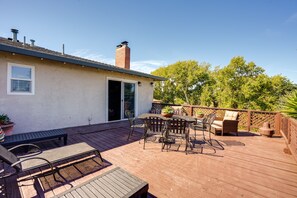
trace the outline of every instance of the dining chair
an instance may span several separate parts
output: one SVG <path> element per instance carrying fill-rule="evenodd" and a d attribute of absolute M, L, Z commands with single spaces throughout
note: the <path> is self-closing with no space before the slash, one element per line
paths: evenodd
<path fill-rule="evenodd" d="M 130 126 L 130 130 L 127 140 L 128 141 L 133 134 L 135 130 L 135 128 L 145 129 L 145 126 L 142 120 L 140 119 L 135 118 L 133 113 L 131 111 L 127 110 L 126 109 L 125 114 L 128 119 Z"/>
<path fill-rule="evenodd" d="M 168 128 L 164 136 L 165 138 L 162 148 L 162 151 L 167 145 L 167 152 L 168 150 L 172 144 L 177 144 L 178 140 L 179 141 L 179 145 L 178 145 L 177 149 L 178 151 L 180 147 L 185 141 L 185 152 L 187 155 L 189 145 L 192 150 L 193 148 L 190 141 L 189 134 L 189 124 L 190 124 L 187 120 L 180 118 L 173 118 L 168 121 Z"/>
<path fill-rule="evenodd" d="M 147 141 L 148 141 L 151 137 L 152 141 L 157 141 L 163 145 L 164 135 L 167 129 L 167 120 L 162 117 L 161 115 L 157 114 L 153 115 L 151 115 L 143 119 L 144 123 L 144 133 L 142 138 L 144 139 L 143 149 L 145 149 L 145 145 Z M 139 144 L 141 140 L 140 138 L 139 142 Z"/>
<path fill-rule="evenodd" d="M 216 115 L 215 113 L 212 113 L 208 115 L 201 120 L 196 120 L 198 121 L 194 124 L 192 126 L 194 130 L 194 139 L 196 142 L 196 135 L 197 135 L 196 131 L 202 131 L 203 139 L 203 141 L 207 142 L 207 141 L 211 144 L 212 144 L 211 139 L 211 126 L 215 119 Z M 205 134 L 206 130 L 207 132 L 208 130 L 209 136 L 208 140 L 206 139 Z"/>

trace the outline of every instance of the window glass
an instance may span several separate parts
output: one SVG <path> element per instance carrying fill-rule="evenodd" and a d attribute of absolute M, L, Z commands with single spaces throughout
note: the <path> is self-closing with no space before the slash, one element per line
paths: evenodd
<path fill-rule="evenodd" d="M 31 92 L 31 81 L 19 80 L 11 80 L 11 92 Z"/>
<path fill-rule="evenodd" d="M 31 78 L 31 68 L 21 67 L 16 66 L 12 66 L 12 78 L 22 79 L 26 79 L 30 80 Z"/>

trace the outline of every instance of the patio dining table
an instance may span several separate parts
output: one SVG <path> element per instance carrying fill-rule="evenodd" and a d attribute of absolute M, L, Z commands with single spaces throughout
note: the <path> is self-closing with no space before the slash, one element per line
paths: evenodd
<path fill-rule="evenodd" d="M 196 122 L 196 118 L 194 118 L 190 116 L 174 115 L 170 118 L 163 116 L 161 114 L 145 113 L 140 115 L 137 118 L 141 119 L 145 119 L 152 116 L 155 117 L 159 117 L 163 119 L 164 120 L 182 119 L 186 120 L 189 124 L 190 123 Z"/>
<path fill-rule="evenodd" d="M 190 142 L 189 135 L 189 129 L 191 124 L 196 122 L 197 120 L 194 118 L 190 116 L 173 115 L 173 116 L 169 118 L 161 115 L 162 114 L 158 114 L 146 113 L 138 116 L 137 118 L 140 119 L 144 120 L 145 125 L 144 136 L 145 138 L 146 136 L 147 130 L 150 128 L 147 125 L 146 119 L 153 118 L 157 118 L 163 120 L 165 125 L 163 125 L 164 129 L 163 133 L 161 138 L 165 138 L 165 140 L 161 141 L 163 145 L 162 146 L 162 151 L 163 149 L 165 144 L 171 144 L 171 141 L 169 137 L 171 133 L 169 132 L 180 134 L 184 134 L 186 138 L 186 144 L 193 148 L 193 146 Z M 149 123 L 150 127 L 159 129 L 162 124 L 161 125 L 159 121 L 154 121 Z M 183 123 L 181 123 L 176 119 L 181 119 Z M 185 122 L 186 124 L 186 128 L 187 129 L 183 128 L 184 124 Z M 152 127 L 151 126 L 152 124 L 156 126 Z"/>

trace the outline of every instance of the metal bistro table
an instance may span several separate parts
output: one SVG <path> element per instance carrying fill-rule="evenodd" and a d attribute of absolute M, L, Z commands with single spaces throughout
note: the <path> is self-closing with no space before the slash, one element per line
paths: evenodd
<path fill-rule="evenodd" d="M 155 131 L 158 133 L 152 133 L 152 135 L 159 135 L 162 145 L 162 151 L 164 148 L 166 144 L 168 150 L 168 145 L 172 145 L 173 141 L 172 142 L 173 138 L 175 143 L 175 138 L 173 137 L 179 137 L 186 140 L 186 146 L 185 150 L 187 154 L 187 148 L 189 145 L 192 150 L 194 148 L 193 147 L 190 142 L 189 135 L 189 125 L 197 121 L 196 120 L 196 119 L 192 117 L 188 116 L 174 115 L 170 118 L 165 117 L 160 114 L 156 114 L 146 113 L 138 116 L 138 118 L 144 120 L 145 126 L 145 128 L 143 137 L 144 141 L 144 150 L 145 148 L 145 143 L 147 139 L 148 135 L 149 137 L 148 131 Z"/>

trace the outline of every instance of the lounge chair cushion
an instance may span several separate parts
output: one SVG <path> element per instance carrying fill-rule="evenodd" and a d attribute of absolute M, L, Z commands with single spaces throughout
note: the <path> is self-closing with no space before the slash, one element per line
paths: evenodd
<path fill-rule="evenodd" d="M 221 127 L 223 125 L 223 121 L 221 120 L 214 120 L 212 125 L 219 126 Z"/>
<path fill-rule="evenodd" d="M 232 111 L 226 111 L 225 113 L 224 120 L 237 120 L 238 116 L 238 112 Z"/>
<path fill-rule="evenodd" d="M 77 157 L 94 152 L 94 153 L 98 151 L 97 150 L 84 142 L 80 143 L 65 146 L 43 151 L 43 152 L 37 155 L 34 155 L 34 157 L 39 157 L 44 158 L 51 162 L 52 163 L 54 163 Z M 31 160 L 25 161 L 21 163 L 23 172 L 24 171 L 48 165 L 45 161 L 37 159 L 33 159 Z"/>

